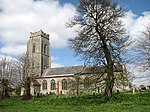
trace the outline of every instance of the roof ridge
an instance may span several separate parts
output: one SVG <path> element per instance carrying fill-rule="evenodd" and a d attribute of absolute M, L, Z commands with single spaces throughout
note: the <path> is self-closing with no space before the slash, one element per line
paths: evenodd
<path fill-rule="evenodd" d="M 61 68 L 65 68 L 78 67 L 85 67 L 83 65 L 80 65 L 76 66 L 68 66 L 60 67 L 48 68 L 50 69 Z"/>

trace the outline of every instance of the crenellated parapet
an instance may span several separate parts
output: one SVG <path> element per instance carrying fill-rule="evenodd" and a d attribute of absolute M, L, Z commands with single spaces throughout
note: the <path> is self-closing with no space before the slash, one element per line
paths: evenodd
<path fill-rule="evenodd" d="M 49 34 L 44 33 L 41 29 L 40 31 L 36 32 L 30 32 L 30 38 L 31 38 L 35 37 L 40 36 L 44 37 L 49 40 Z"/>

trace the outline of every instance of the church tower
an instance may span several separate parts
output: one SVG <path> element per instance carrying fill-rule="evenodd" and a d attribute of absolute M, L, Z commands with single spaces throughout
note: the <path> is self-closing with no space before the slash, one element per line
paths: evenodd
<path fill-rule="evenodd" d="M 30 72 L 34 77 L 41 76 L 43 72 L 46 68 L 50 68 L 50 51 L 49 46 L 50 48 L 49 39 L 49 35 L 45 33 L 41 30 L 37 32 L 30 32 L 30 36 L 29 40 L 27 44 L 27 53 L 29 60 Z"/>

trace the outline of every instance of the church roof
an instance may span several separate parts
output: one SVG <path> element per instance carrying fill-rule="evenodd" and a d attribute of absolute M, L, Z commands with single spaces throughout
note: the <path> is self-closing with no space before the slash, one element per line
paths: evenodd
<path fill-rule="evenodd" d="M 68 67 L 64 67 L 50 68 L 45 71 L 43 75 L 44 76 L 59 75 L 65 75 L 69 74 L 67 75 L 71 74 L 69 75 L 80 74 L 93 74 L 102 73 L 106 73 L 106 67 L 103 66 L 103 67 L 100 66 L 92 67 L 87 66 L 89 67 L 85 66 L 70 66 Z M 123 69 L 121 65 L 120 65 L 116 67 L 115 68 L 115 72 L 122 72 Z"/>
<path fill-rule="evenodd" d="M 60 67 L 54 68 L 50 68 L 45 71 L 44 75 L 48 76 L 49 75 L 56 75 L 69 74 L 74 74 L 82 72 L 82 71 L 84 67 L 85 66 L 71 66 L 69 67 Z"/>

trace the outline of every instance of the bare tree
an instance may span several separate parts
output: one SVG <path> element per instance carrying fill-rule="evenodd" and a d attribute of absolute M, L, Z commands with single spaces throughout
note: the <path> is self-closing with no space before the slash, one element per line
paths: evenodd
<path fill-rule="evenodd" d="M 30 99 L 31 97 L 30 91 L 31 77 L 32 79 L 31 72 L 30 64 L 29 55 L 28 54 L 24 54 L 26 55 L 23 55 L 20 57 L 19 58 L 20 63 L 19 61 L 20 64 L 19 69 L 20 67 L 19 72 L 22 73 L 22 77 L 23 75 L 22 80 L 23 80 L 22 83 L 22 88 L 24 88 L 25 89 L 23 97 L 23 100 Z"/>
<path fill-rule="evenodd" d="M 140 63 L 139 63 L 144 71 L 146 70 L 150 71 L 150 26 L 149 24 L 146 28 L 146 31 L 142 32 L 143 36 L 139 41 L 138 39 L 138 46 L 136 51 L 137 51 L 139 56 L 138 57 Z"/>
<path fill-rule="evenodd" d="M 124 36 L 124 29 L 122 25 L 121 17 L 125 16 L 120 5 L 116 3 L 112 2 L 112 0 L 80 0 L 79 3 L 77 10 L 78 14 L 67 24 L 69 28 L 70 27 L 78 26 L 79 27 L 77 30 L 78 35 L 74 38 L 70 38 L 69 40 L 69 44 L 72 50 L 73 49 L 77 55 L 82 57 L 82 58 L 85 62 L 86 66 L 88 64 L 95 66 L 102 65 L 106 66 L 107 70 L 107 75 L 105 78 L 105 95 L 111 98 L 114 84 L 114 65 L 122 62 L 121 54 L 123 51 L 125 46 L 126 46 L 128 38 Z"/>
<path fill-rule="evenodd" d="M 18 61 L 10 59 L 6 56 L 4 58 L 3 56 L 0 60 L 0 87 L 1 87 L 0 89 L 2 90 L 2 94 L 1 94 L 3 98 L 8 97 L 9 95 L 9 93 L 8 93 L 11 88 L 15 88 L 15 86 L 19 84 L 20 80 L 20 75 L 17 71 L 16 66 L 16 62 Z"/>

